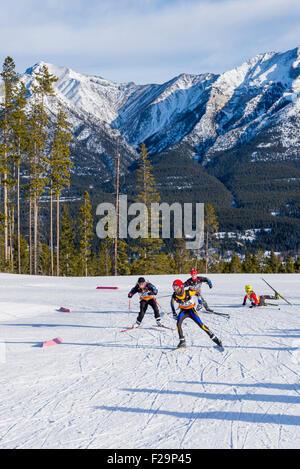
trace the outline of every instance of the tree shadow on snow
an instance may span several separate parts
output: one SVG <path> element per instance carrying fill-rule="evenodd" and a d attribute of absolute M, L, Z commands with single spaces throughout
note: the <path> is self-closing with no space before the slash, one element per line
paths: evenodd
<path fill-rule="evenodd" d="M 135 349 L 148 350 L 156 350 L 163 351 L 169 349 L 173 349 L 173 347 L 167 348 L 169 347 L 161 346 L 145 345 L 131 344 L 114 343 L 107 342 L 109 343 L 93 342 L 95 343 L 73 342 L 64 342 L 56 345 L 61 347 L 69 345 L 74 346 L 102 347 L 105 348 L 117 348 L 132 349 L 137 350 Z M 41 348 L 43 341 L 5 341 L 6 344 L 14 344 L 18 345 L 25 344 L 31 344 L 33 348 Z"/>
<path fill-rule="evenodd" d="M 237 402 L 238 401 L 258 401 L 272 403 L 300 404 L 300 396 L 275 395 L 265 394 L 254 394 L 250 393 L 244 394 L 217 393 L 202 392 L 184 391 L 180 391 L 152 389 L 140 388 L 136 389 L 124 388 L 123 391 L 131 392 L 144 393 L 152 393 L 164 395 L 180 395 L 192 397 L 201 399 L 222 400 Z M 299 426 L 300 424 L 300 417 L 299 419 Z"/>
<path fill-rule="evenodd" d="M 121 310 L 117 311 L 116 310 L 110 311 L 92 310 L 93 311 L 85 310 L 72 310 L 71 313 L 61 313 L 64 314 L 99 314 L 97 315 L 102 314 L 133 314 L 137 315 L 138 313 L 138 311 Z M 59 310 L 55 310 L 58 312 L 59 312 Z"/>
<path fill-rule="evenodd" d="M 290 426 L 300 425 L 300 420 L 298 416 L 290 415 L 243 412 L 226 412 L 222 411 L 194 412 L 186 412 L 170 411 L 159 409 L 149 409 L 112 406 L 98 406 L 94 409 L 99 410 L 113 412 L 119 412 L 143 414 L 163 415 L 162 416 L 179 418 L 197 420 L 207 420 L 232 421 L 267 424 L 266 423 L 282 425 L 292 425 Z"/>
<path fill-rule="evenodd" d="M 118 329 L 120 330 L 122 328 L 115 326 L 103 326 L 75 324 L 46 324 L 48 323 L 42 324 L 25 323 L 19 324 L 5 324 L 5 326 L 9 326 L 20 327 L 18 326 L 27 327 L 41 328 L 46 327 L 59 327 L 57 328 L 63 327 L 72 328 L 72 327 L 76 328 L 80 328 L 105 329 Z"/>
<path fill-rule="evenodd" d="M 290 390 L 292 391 L 296 391 L 300 390 L 300 384 L 296 383 L 295 384 L 285 383 L 231 383 L 219 382 L 197 381 L 180 381 L 178 380 L 174 383 L 179 383 L 189 385 L 199 385 L 207 386 L 211 385 L 214 386 L 218 385 L 223 386 L 228 386 L 232 388 L 236 388 L 240 387 L 245 388 L 258 388 L 277 389 L 286 391 Z"/>

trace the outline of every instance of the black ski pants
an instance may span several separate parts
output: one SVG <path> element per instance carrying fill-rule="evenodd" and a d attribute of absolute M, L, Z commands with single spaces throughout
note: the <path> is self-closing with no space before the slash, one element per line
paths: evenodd
<path fill-rule="evenodd" d="M 138 316 L 137 319 L 138 322 L 141 323 L 144 317 L 146 311 L 149 305 L 153 308 L 155 318 L 157 319 L 160 318 L 160 315 L 157 303 L 156 302 L 154 299 L 149 299 L 151 300 L 141 300 L 140 303 L 140 311 Z"/>
<path fill-rule="evenodd" d="M 263 306 L 265 302 L 266 298 L 267 300 L 269 299 L 273 300 L 276 299 L 275 296 L 269 295 L 261 295 L 260 298 L 258 305 L 259 306 Z"/>
<path fill-rule="evenodd" d="M 182 324 L 185 319 L 188 318 L 192 319 L 197 325 L 211 337 L 214 335 L 207 326 L 203 324 L 200 318 L 193 307 L 192 309 L 181 310 L 177 318 L 177 328 L 179 336 L 180 339 L 184 338 L 184 336 L 182 328 Z"/>

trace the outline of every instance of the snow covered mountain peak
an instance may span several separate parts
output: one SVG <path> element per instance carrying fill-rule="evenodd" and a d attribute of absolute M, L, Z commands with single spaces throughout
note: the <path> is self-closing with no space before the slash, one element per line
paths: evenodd
<path fill-rule="evenodd" d="M 183 73 L 162 84 L 137 85 L 133 83 L 116 83 L 97 76 L 83 74 L 66 67 L 40 62 L 28 69 L 22 78 L 29 89 L 35 74 L 44 66 L 59 79 L 54 85 L 57 97 L 64 105 L 72 122 L 74 133 L 81 146 L 85 144 L 87 152 L 101 153 L 110 168 L 112 155 L 110 148 L 116 150 L 115 137 L 123 140 L 122 148 L 128 156 L 128 163 L 137 156 L 136 150 L 143 141 L 152 154 L 158 154 L 182 143 L 191 150 L 190 156 L 206 164 L 217 154 L 254 139 L 263 132 L 272 133 L 276 128 L 277 142 L 287 148 L 288 154 L 296 154 L 298 150 L 298 128 L 300 124 L 300 46 L 285 52 L 269 52 L 256 55 L 233 69 L 220 74 L 204 73 L 199 75 Z M 293 149 L 292 151 L 286 129 L 292 134 Z M 277 151 L 271 153 L 271 146 L 275 144 L 272 138 L 269 154 L 280 156 Z M 261 153 L 261 143 L 255 157 Z M 95 140 L 95 133 L 99 134 Z M 105 146 L 103 139 L 105 134 Z"/>
<path fill-rule="evenodd" d="M 54 85 L 58 99 L 68 103 L 69 105 L 74 106 L 79 110 L 94 115 L 96 118 L 109 123 L 116 119 L 118 112 L 118 108 L 123 99 L 124 95 L 133 88 L 134 90 L 136 86 L 132 83 L 126 84 L 119 84 L 105 79 L 99 76 L 88 75 L 77 72 L 67 67 L 59 66 L 44 62 L 40 62 L 26 70 L 27 80 L 29 86 L 35 74 L 39 72 L 45 64 L 50 73 L 59 79 Z"/>

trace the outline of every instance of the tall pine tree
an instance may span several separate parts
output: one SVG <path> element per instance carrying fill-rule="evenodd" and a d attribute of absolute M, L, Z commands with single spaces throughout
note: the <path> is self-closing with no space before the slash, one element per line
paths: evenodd
<path fill-rule="evenodd" d="M 76 261 L 75 240 L 75 235 L 73 223 L 66 205 L 64 205 L 62 211 L 61 224 L 60 247 L 61 247 L 60 254 L 60 271 L 63 276 L 69 276 L 73 275 L 75 271 L 74 269 Z"/>
<path fill-rule="evenodd" d="M 21 262 L 21 226 L 20 195 L 20 170 L 24 153 L 26 152 L 28 138 L 27 119 L 25 111 L 27 90 L 22 82 L 19 82 L 15 94 L 16 107 L 15 108 L 12 115 L 12 121 L 14 145 L 14 163 L 16 170 L 16 183 L 17 187 L 16 194 L 17 218 L 17 240 L 16 249 L 17 255 L 17 272 L 22 273 Z"/>
<path fill-rule="evenodd" d="M 160 202 L 160 195 L 155 186 L 155 180 L 148 152 L 144 143 L 142 143 L 140 150 L 141 151 L 138 163 L 139 165 L 137 171 L 137 191 L 136 202 L 144 204 L 146 209 L 146 213 L 142 215 L 143 220 L 142 222 L 143 228 L 140 227 L 142 237 L 138 239 L 139 253 L 139 260 L 134 262 L 135 265 L 134 270 L 143 271 L 155 268 L 156 258 L 163 246 L 163 242 L 161 238 L 155 238 L 151 237 L 151 224 L 155 229 L 159 229 L 159 219 L 157 218 L 151 217 L 151 204 Z"/>
<path fill-rule="evenodd" d="M 94 235 L 93 228 L 93 220 L 91 212 L 91 206 L 89 194 L 86 190 L 83 195 L 82 202 L 83 202 L 79 210 L 79 222 L 80 244 L 80 254 L 79 254 L 82 266 L 83 275 L 88 276 L 89 270 L 89 265 L 91 258 L 91 245 L 92 239 Z"/>
<path fill-rule="evenodd" d="M 205 204 L 204 212 L 205 244 L 205 248 L 206 268 L 205 266 L 206 273 L 208 273 L 209 265 L 209 249 L 212 242 L 213 236 L 218 230 L 219 225 L 215 213 L 215 211 L 211 204 Z"/>
<path fill-rule="evenodd" d="M 34 274 L 38 273 L 38 226 L 39 200 L 48 181 L 47 175 L 50 162 L 46 147 L 48 134 L 47 129 L 49 121 L 48 115 L 45 108 L 45 99 L 54 95 L 53 83 L 57 81 L 57 78 L 49 73 L 48 68 L 44 65 L 39 72 L 35 73 L 35 82 L 32 86 L 34 97 L 29 121 L 30 161 L 30 186 L 29 190 L 30 204 L 30 211 L 29 218 L 31 221 L 31 204 L 33 209 L 33 234 Z"/>
<path fill-rule="evenodd" d="M 12 151 L 11 145 L 12 139 L 12 114 L 15 108 L 15 88 L 18 81 L 18 76 L 15 70 L 15 64 L 13 59 L 8 56 L 4 61 L 1 76 L 3 80 L 3 85 L 4 99 L 0 106 L 0 120 L 1 138 L 0 153 L 1 159 L 0 164 L 1 178 L 1 182 L 3 186 L 3 215 L 2 217 L 4 224 L 3 228 L 4 232 L 4 259 L 6 263 L 9 261 L 9 251 L 8 247 L 9 235 L 9 188 L 11 172 L 10 163 L 9 159 Z"/>
<path fill-rule="evenodd" d="M 56 275 L 59 276 L 60 272 L 60 198 L 62 190 L 70 185 L 70 170 L 72 166 L 72 162 L 70 158 L 70 148 L 71 134 L 69 130 L 70 125 L 62 108 L 60 103 L 54 129 L 54 135 L 51 152 L 50 165 L 50 218 L 51 248 L 51 270 L 53 276 L 53 230 L 52 209 L 53 197 L 56 197 L 56 237 L 57 241 L 56 246 Z"/>

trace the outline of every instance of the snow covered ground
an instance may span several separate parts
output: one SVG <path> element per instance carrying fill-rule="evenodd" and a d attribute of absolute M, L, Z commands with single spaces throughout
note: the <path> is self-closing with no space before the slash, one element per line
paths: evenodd
<path fill-rule="evenodd" d="M 152 311 L 146 313 L 142 329 L 121 333 L 121 329 L 135 321 L 138 308 L 138 297 L 132 298 L 129 312 L 127 294 L 137 277 L 55 278 L 0 274 L 0 448 L 106 448 L 110 449 L 143 448 L 163 449 L 224 448 L 300 448 L 300 304 L 299 275 L 264 275 L 267 281 L 292 302 L 292 307 L 280 300 L 280 309 L 273 307 L 251 309 L 241 306 L 245 284 L 252 284 L 257 294 L 272 293 L 258 275 L 223 274 L 210 276 L 214 288 L 210 290 L 204 283 L 202 292 L 209 304 L 217 310 L 230 313 L 230 320 L 202 313 L 201 318 L 224 343 L 223 353 L 192 321 L 186 320 L 183 327 L 189 347 L 184 351 L 170 351 L 178 342 L 177 331 L 155 329 Z M 159 289 L 158 301 L 163 311 L 170 311 L 168 296 L 174 276 L 148 276 Z M 43 349 L 41 342 L 60 336 L 64 343 Z M 119 290 L 96 290 L 97 285 L 119 286 Z M 174 320 L 166 314 L 163 320 L 166 325 L 174 326 Z M 60 306 L 71 308 L 71 313 L 57 312 Z"/>

